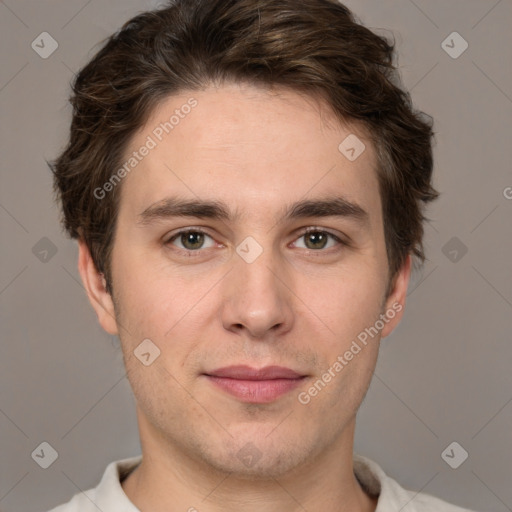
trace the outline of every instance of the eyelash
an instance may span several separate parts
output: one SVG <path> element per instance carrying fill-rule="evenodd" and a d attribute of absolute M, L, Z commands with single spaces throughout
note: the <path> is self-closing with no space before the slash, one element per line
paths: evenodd
<path fill-rule="evenodd" d="M 327 235 L 336 241 L 341 246 L 349 247 L 349 244 L 330 232 L 320 228 L 308 227 L 298 235 L 295 241 L 310 233 L 318 233 Z M 206 231 L 200 228 L 187 228 L 176 233 L 163 244 L 166 245 L 172 245 L 172 242 L 184 234 L 193 233 L 198 233 L 203 234 L 213 239 L 213 237 Z M 198 256 L 206 249 L 189 250 L 176 247 L 173 249 L 187 255 L 187 257 L 193 257 Z M 334 247 L 326 249 L 305 249 L 310 253 L 324 253 L 330 251 L 330 249 L 334 249 Z"/>

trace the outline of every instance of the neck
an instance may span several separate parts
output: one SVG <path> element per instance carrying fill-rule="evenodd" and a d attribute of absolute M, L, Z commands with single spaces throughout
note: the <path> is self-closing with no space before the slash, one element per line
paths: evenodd
<path fill-rule="evenodd" d="M 378 499 L 370 497 L 363 491 L 353 473 L 352 447 L 355 421 L 348 425 L 339 441 L 323 453 L 318 454 L 291 471 L 277 477 L 240 477 L 233 473 L 223 472 L 194 457 L 156 435 L 149 435 L 149 427 L 139 420 L 143 458 L 141 463 L 122 483 L 123 491 L 141 512 L 196 512 L 233 512 L 241 510 L 248 512 L 270 512 L 316 510 L 327 512 L 374 512 Z"/>

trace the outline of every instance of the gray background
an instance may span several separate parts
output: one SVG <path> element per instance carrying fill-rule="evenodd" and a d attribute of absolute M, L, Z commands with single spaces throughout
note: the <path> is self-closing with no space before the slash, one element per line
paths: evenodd
<path fill-rule="evenodd" d="M 435 185 L 443 194 L 429 212 L 430 222 L 426 227 L 427 264 L 412 277 L 405 318 L 393 335 L 384 341 L 375 377 L 359 415 L 355 450 L 377 461 L 405 487 L 420 490 L 477 510 L 503 512 L 512 509 L 512 347 L 510 340 L 512 305 L 511 276 L 511 240 L 512 178 L 509 158 L 512 110 L 511 36 L 512 4 L 511 0 L 352 0 L 345 2 L 369 28 L 392 30 L 397 39 L 402 77 L 417 106 L 435 118 L 437 135 Z M 133 398 L 124 373 L 118 340 L 101 331 L 78 278 L 76 242 L 65 239 L 58 223 L 58 211 L 52 200 L 51 175 L 44 160 L 53 158 L 64 144 L 71 114 L 67 102 L 71 77 L 93 55 L 93 47 L 137 12 L 158 5 L 157 1 L 9 0 L 0 4 L 1 55 L 0 106 L 2 115 L 0 219 L 2 234 L 0 274 L 1 327 L 0 364 L 0 508 L 3 512 L 43 511 L 96 484 L 108 462 L 140 453 Z M 45 440 L 58 452 L 58 459 L 47 469 L 40 468 L 30 454 Z M 451 469 L 440 455 L 455 440 L 470 454 L 458 469 Z M 455 30 L 470 44 L 467 50 L 455 60 L 440 45 Z M 58 42 L 58 49 L 45 60 L 30 45 L 45 30 Z M 457 51 L 461 41 L 450 43 Z M 461 457 L 458 447 L 452 459 Z"/>

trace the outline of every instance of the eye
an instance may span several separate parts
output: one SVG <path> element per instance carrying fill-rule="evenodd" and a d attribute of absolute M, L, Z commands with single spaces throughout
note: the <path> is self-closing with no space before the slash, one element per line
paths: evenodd
<path fill-rule="evenodd" d="M 333 234 L 326 231 L 321 230 L 314 228 L 308 230 L 300 236 L 297 240 L 303 239 L 304 241 L 303 245 L 297 245 L 296 241 L 294 245 L 300 248 L 304 248 L 310 250 L 315 250 L 328 249 L 339 244 L 343 244 L 342 240 Z"/>
<path fill-rule="evenodd" d="M 189 229 L 178 232 L 167 241 L 166 244 L 171 244 L 175 245 L 180 249 L 187 251 L 195 251 L 208 248 L 215 246 L 215 242 L 212 237 L 207 234 L 203 231 L 196 229 Z M 205 245 L 205 244 L 209 238 L 210 242 Z"/>
<path fill-rule="evenodd" d="M 166 243 L 166 245 L 171 244 L 183 251 L 189 252 L 197 252 L 203 249 L 215 247 L 216 243 L 212 237 L 200 229 L 195 228 L 180 231 L 173 235 Z M 337 245 L 344 245 L 344 242 L 337 236 L 327 231 L 316 228 L 309 228 L 295 241 L 294 246 L 300 248 L 316 251 L 324 249 L 329 249 Z"/>

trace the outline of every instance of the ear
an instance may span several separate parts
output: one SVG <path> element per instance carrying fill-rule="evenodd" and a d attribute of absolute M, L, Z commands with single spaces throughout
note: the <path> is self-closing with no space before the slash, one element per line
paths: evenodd
<path fill-rule="evenodd" d="M 111 296 L 106 289 L 106 281 L 103 275 L 97 271 L 96 267 L 92 259 L 89 248 L 83 239 L 78 239 L 79 249 L 78 269 L 90 302 L 96 313 L 100 324 L 106 332 L 112 335 L 118 334 L 117 323 L 115 317 L 114 305 Z"/>
<path fill-rule="evenodd" d="M 410 253 L 408 255 L 402 266 L 395 276 L 390 293 L 386 300 L 384 313 L 388 319 L 382 331 L 381 337 L 383 338 L 389 335 L 399 323 L 404 313 L 406 297 L 411 271 L 412 258 Z"/>

